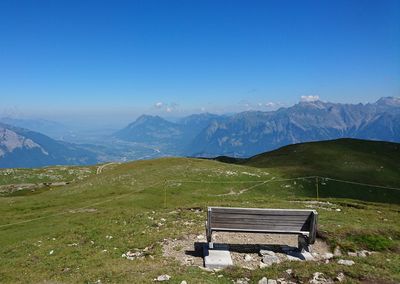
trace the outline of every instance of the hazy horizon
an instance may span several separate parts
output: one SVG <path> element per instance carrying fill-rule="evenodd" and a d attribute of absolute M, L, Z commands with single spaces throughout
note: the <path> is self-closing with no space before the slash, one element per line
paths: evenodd
<path fill-rule="evenodd" d="M 87 130 L 91 129 L 95 130 L 102 129 L 118 129 L 132 122 L 142 115 L 147 115 L 160 116 L 165 119 L 171 121 L 176 121 L 184 117 L 195 114 L 207 113 L 221 115 L 231 115 L 246 111 L 274 111 L 280 108 L 288 108 L 300 102 L 305 102 L 320 101 L 330 103 L 346 103 L 344 102 L 335 102 L 323 100 L 318 96 L 304 96 L 292 104 L 275 103 L 267 106 L 248 102 L 247 103 L 235 108 L 232 105 L 229 112 L 225 106 L 226 111 L 222 110 L 225 108 L 214 108 L 214 111 L 202 110 L 188 110 L 176 109 L 170 112 L 160 109 L 160 107 L 154 106 L 144 110 L 137 109 L 136 112 L 129 109 L 102 109 L 88 110 L 82 113 L 76 112 L 72 110 L 68 113 L 59 113 L 55 115 L 50 113 L 34 114 L 25 113 L 17 108 L 11 108 L 7 110 L 0 111 L 0 119 L 10 118 L 11 119 L 34 120 L 43 120 L 51 122 L 56 122 L 75 129 Z M 363 104 L 374 103 L 382 97 L 380 97 L 375 100 L 366 102 L 356 102 L 348 104 Z"/>

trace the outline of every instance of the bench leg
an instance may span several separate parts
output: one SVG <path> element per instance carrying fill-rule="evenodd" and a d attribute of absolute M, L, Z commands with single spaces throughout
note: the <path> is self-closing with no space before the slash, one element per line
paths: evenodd
<path fill-rule="evenodd" d="M 206 228 L 206 236 L 209 249 L 213 249 L 212 236 L 212 232 L 208 226 L 208 224 L 207 220 L 205 224 Z"/>
<path fill-rule="evenodd" d="M 208 233 L 207 235 L 207 239 L 208 245 L 210 249 L 214 249 L 213 248 L 212 236 L 211 233 Z"/>
<path fill-rule="evenodd" d="M 308 242 L 308 237 L 303 235 L 299 235 L 298 238 L 298 248 L 303 252 L 305 251 L 310 252 L 309 241 Z"/>

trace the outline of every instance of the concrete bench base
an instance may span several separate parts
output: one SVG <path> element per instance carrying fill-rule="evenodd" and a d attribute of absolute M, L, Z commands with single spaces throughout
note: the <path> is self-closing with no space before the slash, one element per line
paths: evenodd
<path fill-rule="evenodd" d="M 220 269 L 225 268 L 229 266 L 233 266 L 233 263 L 230 252 L 229 253 L 228 247 L 223 246 L 219 247 L 217 247 L 216 245 L 214 249 L 209 249 L 208 246 L 204 246 L 204 265 L 206 268 L 213 269 Z"/>

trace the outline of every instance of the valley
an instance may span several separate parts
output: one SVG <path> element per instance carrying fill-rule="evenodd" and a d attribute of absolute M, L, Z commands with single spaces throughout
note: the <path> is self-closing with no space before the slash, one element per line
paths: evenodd
<path fill-rule="evenodd" d="M 186 157 L 214 157 L 222 155 L 241 158 L 247 158 L 262 152 L 274 150 L 284 146 L 297 143 L 347 138 L 353 138 L 377 141 L 400 142 L 400 100 L 396 97 L 384 97 L 373 103 L 361 104 L 346 104 L 317 101 L 301 102 L 289 107 L 283 107 L 273 111 L 249 111 L 225 115 L 219 115 L 207 113 L 193 114 L 170 121 L 157 115 L 141 115 L 136 120 L 119 130 L 109 128 L 74 132 L 54 122 L 10 119 L 0 119 L 8 123 L 14 123 L 15 125 L 0 123 L 0 167 L 31 167 L 57 165 L 90 165 L 106 162 L 122 162 L 175 156 Z M 59 137 L 61 141 L 49 137 Z M 64 130 L 65 135 L 59 135 Z"/>

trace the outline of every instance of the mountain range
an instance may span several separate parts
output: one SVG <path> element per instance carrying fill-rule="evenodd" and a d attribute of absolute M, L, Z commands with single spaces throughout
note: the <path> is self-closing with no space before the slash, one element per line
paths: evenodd
<path fill-rule="evenodd" d="M 141 116 L 133 123 L 115 134 L 118 139 L 154 144 L 161 143 L 160 147 L 167 149 L 173 149 L 178 155 L 211 157 L 221 155 L 226 155 L 236 157 L 248 157 L 266 151 L 272 150 L 286 145 L 304 142 L 335 139 L 340 138 L 354 138 L 400 142 L 400 98 L 385 97 L 372 104 L 343 104 L 318 101 L 308 102 L 302 102 L 290 107 L 267 112 L 257 111 L 249 111 L 227 116 L 221 116 L 209 114 L 192 115 L 174 123 L 157 116 Z"/>
<path fill-rule="evenodd" d="M 0 123 L 0 168 L 31 167 L 35 167 L 53 165 L 78 165 L 93 164 L 99 161 L 93 152 L 86 150 L 75 144 L 58 141 L 40 133 L 9 125 Z"/>
<path fill-rule="evenodd" d="M 27 122 L 17 120 L 0 123 L 0 167 L 32 167 L 65 164 L 75 165 L 111 161 L 120 161 L 171 156 L 213 157 L 222 155 L 234 157 L 248 157 L 288 145 L 297 143 L 344 138 L 353 138 L 394 142 L 400 142 L 400 98 L 384 97 L 374 103 L 362 104 L 346 104 L 317 101 L 299 103 L 294 106 L 266 112 L 258 111 L 248 111 L 230 115 L 218 115 L 206 113 L 190 115 L 173 122 L 159 116 L 143 115 L 122 129 L 90 144 L 82 145 L 55 140 L 40 133 L 14 126 L 23 124 Z"/>

